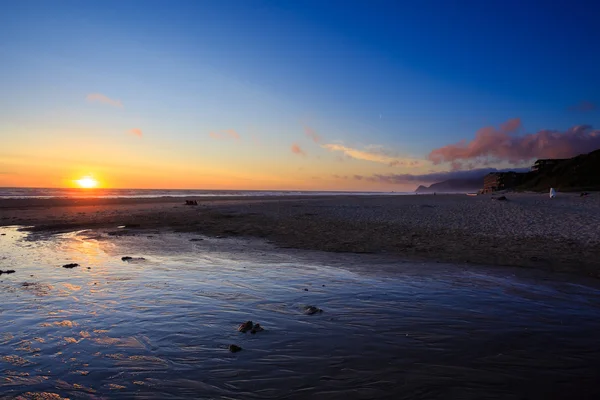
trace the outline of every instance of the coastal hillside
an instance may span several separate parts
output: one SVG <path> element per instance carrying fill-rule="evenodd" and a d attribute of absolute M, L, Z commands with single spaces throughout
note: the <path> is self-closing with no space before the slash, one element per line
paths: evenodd
<path fill-rule="evenodd" d="M 475 179 L 452 179 L 432 184 L 429 186 L 425 186 L 421 185 L 416 189 L 415 193 L 458 193 L 475 192 L 482 188 L 483 184 L 483 177 Z"/>
<path fill-rule="evenodd" d="M 563 161 L 552 167 L 535 172 L 531 172 L 527 173 L 523 184 L 517 187 L 518 190 L 545 191 L 552 187 L 560 191 L 585 191 L 600 190 L 600 149 L 590 153 L 577 156 Z"/>

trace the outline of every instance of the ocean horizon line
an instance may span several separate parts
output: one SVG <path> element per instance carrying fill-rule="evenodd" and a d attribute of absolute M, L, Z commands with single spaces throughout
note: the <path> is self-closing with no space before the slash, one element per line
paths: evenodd
<path fill-rule="evenodd" d="M 379 191 L 325 190 L 256 190 L 234 189 L 154 189 L 144 188 L 140 189 L 130 188 L 55 188 L 30 187 L 0 187 L 0 199 L 29 198 L 71 198 L 75 197 L 82 198 L 148 198 L 171 197 L 193 197 L 258 196 L 311 195 L 400 195 L 414 194 L 414 192 Z"/>

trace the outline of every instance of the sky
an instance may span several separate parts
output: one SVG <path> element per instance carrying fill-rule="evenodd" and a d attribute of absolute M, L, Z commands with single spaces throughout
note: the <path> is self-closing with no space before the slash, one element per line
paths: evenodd
<path fill-rule="evenodd" d="M 0 186 L 47 187 L 77 187 L 76 181 L 89 175 L 103 187 L 221 189 L 405 191 L 443 179 L 472 176 L 476 172 L 528 167 L 536 158 L 569 157 L 600 148 L 600 24 L 600 3 L 589 1 L 352 1 L 130 1 L 19 1 L 0 1 Z"/>

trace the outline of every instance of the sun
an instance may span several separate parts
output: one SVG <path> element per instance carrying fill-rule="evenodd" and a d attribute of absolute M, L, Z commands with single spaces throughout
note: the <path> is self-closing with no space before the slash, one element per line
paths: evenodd
<path fill-rule="evenodd" d="M 89 176 L 85 176 L 85 177 L 75 181 L 81 188 L 93 188 L 97 187 L 98 183 L 95 179 Z"/>

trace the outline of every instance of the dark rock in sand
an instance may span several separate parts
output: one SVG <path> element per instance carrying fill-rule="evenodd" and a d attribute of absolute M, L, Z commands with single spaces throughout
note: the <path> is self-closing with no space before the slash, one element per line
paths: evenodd
<path fill-rule="evenodd" d="M 241 324 L 238 328 L 238 331 L 245 333 L 253 329 L 253 325 L 252 321 L 246 321 L 246 322 Z"/>
<path fill-rule="evenodd" d="M 14 273 L 17 271 L 13 270 L 0 270 L 0 275 L 3 274 L 9 274 Z"/>
<path fill-rule="evenodd" d="M 201 238 L 193 238 L 189 240 L 193 242 L 205 240 Z"/>
<path fill-rule="evenodd" d="M 304 291 L 308 291 L 308 289 L 306 288 L 304 288 Z"/>
<path fill-rule="evenodd" d="M 3 233 L 1 234 L 0 235 L 1 236 L 5 236 L 7 234 Z"/>
<path fill-rule="evenodd" d="M 137 257 L 125 256 L 120 259 L 123 261 L 127 261 L 125 262 L 132 261 L 142 261 L 146 259 L 142 257 Z"/>
<path fill-rule="evenodd" d="M 323 310 L 318 308 L 314 306 L 305 306 L 304 309 L 304 314 L 309 315 L 311 315 L 324 312 L 323 311 Z"/>
<path fill-rule="evenodd" d="M 242 348 L 241 347 L 234 344 L 230 344 L 229 347 L 229 351 L 233 353 L 236 353 L 242 350 Z"/>
<path fill-rule="evenodd" d="M 495 198 L 495 200 L 500 201 L 507 201 L 508 199 L 504 196 L 499 196 L 501 197 Z"/>
<path fill-rule="evenodd" d="M 66 264 L 61 267 L 65 268 L 69 268 L 68 269 L 74 268 L 79 266 L 79 264 L 75 263 L 68 263 L 70 264 Z"/>

